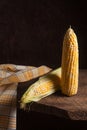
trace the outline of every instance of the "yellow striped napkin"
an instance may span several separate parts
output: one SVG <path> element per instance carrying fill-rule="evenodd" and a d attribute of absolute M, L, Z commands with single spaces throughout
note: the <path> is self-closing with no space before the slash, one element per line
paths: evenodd
<path fill-rule="evenodd" d="M 50 70 L 51 72 L 51 68 L 48 67 L 44 65 L 39 67 L 30 66 L 26 66 L 10 64 L 1 64 L 0 67 L 0 130 L 5 130 L 9 129 L 10 130 L 16 130 L 16 102 L 17 90 L 16 92 L 17 88 L 18 82 L 23 82 L 28 81 L 37 77 L 39 77 L 49 72 Z"/>

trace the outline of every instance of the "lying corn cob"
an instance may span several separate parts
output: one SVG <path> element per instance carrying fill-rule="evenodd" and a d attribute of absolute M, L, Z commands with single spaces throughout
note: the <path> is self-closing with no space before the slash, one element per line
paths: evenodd
<path fill-rule="evenodd" d="M 31 103 L 29 102 L 35 101 L 35 102 L 40 100 L 41 99 L 47 96 L 52 94 L 53 93 L 58 90 L 61 83 L 61 68 L 59 68 L 55 70 L 50 72 L 44 76 L 43 76 L 37 81 L 28 88 L 28 89 L 24 94 L 21 99 L 21 104 L 20 104 L 21 106 L 19 107 L 23 108 L 25 107 L 26 103 Z"/>
<path fill-rule="evenodd" d="M 62 73 L 61 76 L 62 74 L 61 85 L 62 93 L 68 96 L 71 96 L 76 94 L 78 89 L 78 44 L 76 35 L 71 27 L 67 30 L 67 31 L 64 38 L 63 45 L 62 61 L 62 67 L 61 65 L 62 69 Z"/>

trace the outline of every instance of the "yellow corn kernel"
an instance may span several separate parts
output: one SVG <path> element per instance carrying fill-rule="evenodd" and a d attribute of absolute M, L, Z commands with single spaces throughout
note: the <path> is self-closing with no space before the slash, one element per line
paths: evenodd
<path fill-rule="evenodd" d="M 59 69 L 54 70 L 43 76 L 39 78 L 39 80 L 37 81 L 28 88 L 28 89 L 23 95 L 21 99 L 21 102 L 20 107 L 23 108 L 24 108 L 26 103 L 31 103 L 29 102 L 36 101 L 34 102 L 38 101 L 43 98 L 49 95 L 50 95 L 58 90 L 60 86 L 61 82 L 61 68 L 57 68 Z"/>
<path fill-rule="evenodd" d="M 67 31 L 64 38 L 63 44 L 62 59 L 62 66 L 61 64 L 62 69 L 61 76 L 62 74 L 61 79 L 61 87 L 62 93 L 68 96 L 71 96 L 77 94 L 78 86 L 78 46 L 77 37 L 72 28 L 70 27 Z"/>

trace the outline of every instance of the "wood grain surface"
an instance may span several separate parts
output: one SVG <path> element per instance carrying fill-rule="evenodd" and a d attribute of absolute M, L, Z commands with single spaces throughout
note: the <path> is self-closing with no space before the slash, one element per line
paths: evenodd
<path fill-rule="evenodd" d="M 55 115 L 53 116 L 61 117 L 66 119 L 75 120 L 87 120 L 87 70 L 80 70 L 79 79 L 79 84 L 78 93 L 76 95 L 69 97 L 66 96 L 61 93 L 61 91 L 59 91 L 37 102 L 34 102 L 29 105 L 28 103 L 27 106 L 27 112 L 30 111 L 40 112 L 46 114 Z M 37 80 L 36 78 L 35 80 L 34 80 L 27 82 L 19 84 L 18 89 L 18 99 L 19 101 L 22 95 L 28 87 L 31 84 Z M 19 108 L 19 104 L 18 102 L 18 106 Z"/>

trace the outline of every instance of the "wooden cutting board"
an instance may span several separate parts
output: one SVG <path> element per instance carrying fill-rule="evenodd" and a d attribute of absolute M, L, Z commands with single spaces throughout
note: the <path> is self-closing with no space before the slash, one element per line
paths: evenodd
<path fill-rule="evenodd" d="M 75 95 L 71 97 L 64 96 L 61 92 L 62 91 L 59 91 L 35 103 L 36 102 L 34 102 L 30 104 L 31 105 L 27 104 L 27 110 L 31 111 L 40 112 L 46 114 L 54 115 L 58 117 L 61 117 L 66 119 L 75 120 L 87 120 L 87 70 L 80 70 L 79 79 L 79 86 L 78 93 Z M 30 85 L 36 81 L 37 79 L 27 82 L 23 83 L 20 83 L 18 86 L 18 99 L 19 101 L 22 95 L 28 87 Z M 18 105 L 19 107 L 19 104 Z"/>

